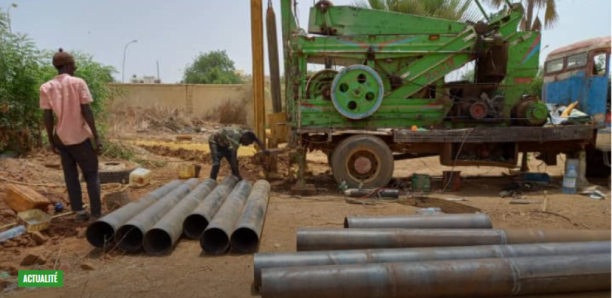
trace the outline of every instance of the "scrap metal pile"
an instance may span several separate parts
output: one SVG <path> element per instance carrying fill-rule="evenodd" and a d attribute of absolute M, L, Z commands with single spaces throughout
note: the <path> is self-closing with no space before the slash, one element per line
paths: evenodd
<path fill-rule="evenodd" d="M 489 217 L 483 214 L 465 215 L 442 215 L 433 215 L 390 217 L 350 217 L 345 219 L 345 229 L 299 229 L 297 233 L 297 252 L 277 253 L 257 253 L 254 257 L 254 287 L 261 291 L 262 297 L 355 297 L 490 297 L 573 292 L 608 291 L 611 283 L 610 257 L 611 247 L 609 231 L 561 230 L 493 230 Z"/>
<path fill-rule="evenodd" d="M 86 233 L 87 239 L 93 246 L 106 249 L 116 246 L 127 252 L 133 252 L 143 249 L 150 254 L 157 255 L 169 253 L 183 233 L 190 239 L 199 239 L 202 247 L 209 254 L 217 255 L 229 251 L 230 246 L 238 253 L 252 253 L 257 251 L 267 209 L 270 185 L 266 180 L 258 180 L 254 185 L 246 180 L 238 181 L 236 177 L 228 176 L 219 185 L 212 179 L 201 180 L 191 179 L 184 181 L 173 181 L 149 193 L 137 201 L 130 203 L 98 220 L 89 226 Z"/>

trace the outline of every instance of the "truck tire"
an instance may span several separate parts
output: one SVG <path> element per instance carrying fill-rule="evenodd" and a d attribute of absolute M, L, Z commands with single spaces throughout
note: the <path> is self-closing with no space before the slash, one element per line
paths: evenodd
<path fill-rule="evenodd" d="M 113 162 L 108 162 L 104 163 L 101 163 L 99 173 L 100 184 L 117 183 L 125 184 L 129 183 L 129 176 L 132 171 L 137 167 L 131 163 Z M 117 165 L 122 165 L 122 167 L 117 167 L 122 169 L 115 169 Z"/>
<path fill-rule="evenodd" d="M 392 177 L 394 169 L 394 161 L 392 152 L 384 141 L 377 137 L 368 135 L 356 135 L 343 140 L 335 149 L 331 157 L 331 163 L 333 175 L 337 183 L 341 184 L 344 180 L 348 186 L 352 188 L 359 187 L 360 185 L 364 188 L 373 188 L 386 187 L 390 181 Z"/>

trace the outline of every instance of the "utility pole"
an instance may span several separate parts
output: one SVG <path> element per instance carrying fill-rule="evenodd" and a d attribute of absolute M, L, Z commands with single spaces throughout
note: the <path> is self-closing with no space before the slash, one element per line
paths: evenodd
<path fill-rule="evenodd" d="M 131 41 L 125 45 L 124 50 L 123 56 L 122 71 L 122 83 L 125 83 L 125 69 L 126 53 L 129 45 L 139 42 L 137 40 L 133 40 Z"/>
<path fill-rule="evenodd" d="M 160 75 L 159 66 L 159 62 L 157 59 L 156 63 L 157 67 L 157 80 L 161 83 Z"/>
<path fill-rule="evenodd" d="M 10 12 L 11 8 L 16 8 L 19 6 L 15 3 L 12 3 L 7 9 L 7 13 L 8 29 L 11 34 L 12 32 L 11 22 Z"/>

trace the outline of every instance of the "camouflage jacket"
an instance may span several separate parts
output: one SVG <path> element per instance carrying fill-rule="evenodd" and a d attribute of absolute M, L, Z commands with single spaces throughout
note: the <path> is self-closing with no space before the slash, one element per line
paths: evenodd
<path fill-rule="evenodd" d="M 208 139 L 209 143 L 217 144 L 220 147 L 224 147 L 230 149 L 237 149 L 240 145 L 240 139 L 243 133 L 249 130 L 237 127 L 223 127 L 212 134 Z"/>

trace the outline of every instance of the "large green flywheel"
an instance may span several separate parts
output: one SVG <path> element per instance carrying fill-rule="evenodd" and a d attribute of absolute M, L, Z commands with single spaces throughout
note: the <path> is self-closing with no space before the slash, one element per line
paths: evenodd
<path fill-rule="evenodd" d="M 345 68 L 335 77 L 332 84 L 331 93 L 332 102 L 339 113 L 348 118 L 357 120 L 367 118 L 377 111 L 382 102 L 384 90 L 382 80 L 375 70 L 365 65 L 354 65 Z"/>

